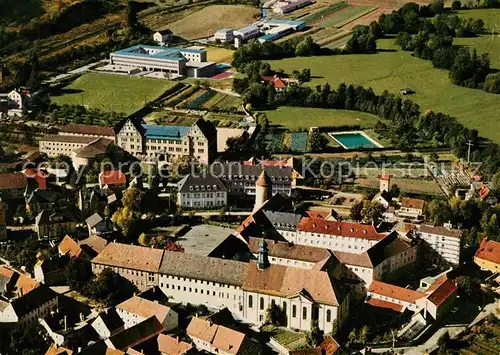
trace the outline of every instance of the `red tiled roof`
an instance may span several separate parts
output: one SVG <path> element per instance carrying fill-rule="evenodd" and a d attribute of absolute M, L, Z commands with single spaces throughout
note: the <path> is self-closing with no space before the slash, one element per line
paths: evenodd
<path fill-rule="evenodd" d="M 110 136 L 114 137 L 115 135 L 113 127 L 107 127 L 94 125 L 76 124 L 68 124 L 61 128 L 60 132 L 81 134 L 101 136 Z"/>
<path fill-rule="evenodd" d="M 193 345 L 179 340 L 178 338 L 174 338 L 170 336 L 164 334 L 160 334 L 157 339 L 158 345 L 158 349 L 162 354 L 173 355 L 185 355 L 188 351 L 192 349 Z"/>
<path fill-rule="evenodd" d="M 388 297 L 403 301 L 410 303 L 415 303 L 417 300 L 427 296 L 424 292 L 417 291 L 408 289 L 378 281 L 373 281 L 370 286 L 368 290 L 371 293 Z"/>
<path fill-rule="evenodd" d="M 303 217 L 297 226 L 297 230 L 314 233 L 318 233 L 348 237 L 379 241 L 385 238 L 385 234 L 378 233 L 373 225 L 367 225 L 350 222 L 328 221 L 322 219 Z"/>
<path fill-rule="evenodd" d="M 63 239 L 59 245 L 59 251 L 61 255 L 67 255 L 72 258 L 75 257 L 79 257 L 82 252 L 82 250 L 80 246 L 68 235 L 66 235 Z"/>
<path fill-rule="evenodd" d="M 195 317 L 191 321 L 186 330 L 187 333 L 190 337 L 200 339 L 211 344 L 216 348 L 221 350 L 226 353 L 237 354 L 245 339 L 245 334 L 220 325 L 215 324 L 210 321 L 208 321 Z"/>
<path fill-rule="evenodd" d="M 286 84 L 280 79 L 278 78 L 273 81 L 273 86 L 276 88 L 280 88 L 284 89 L 286 88 Z"/>
<path fill-rule="evenodd" d="M 26 188 L 27 184 L 27 179 L 25 175 L 21 173 L 4 173 L 0 174 L 0 190 L 18 189 L 22 189 Z"/>
<path fill-rule="evenodd" d="M 458 287 L 457 286 L 453 281 L 448 279 L 437 288 L 428 298 L 428 300 L 434 304 L 439 307 L 442 303 L 448 299 L 453 293 L 455 293 Z"/>
<path fill-rule="evenodd" d="M 500 265 L 500 242 L 493 241 L 488 239 L 484 238 L 475 254 L 476 258 L 492 262 Z"/>
<path fill-rule="evenodd" d="M 306 215 L 310 218 L 317 219 L 324 219 L 331 215 L 331 213 L 330 212 L 322 211 L 307 210 L 306 212 L 305 210 Z"/>
<path fill-rule="evenodd" d="M 124 174 L 119 170 L 111 170 L 109 171 L 104 171 L 99 174 L 99 182 L 101 186 L 106 185 L 122 185 L 126 183 L 126 178 Z"/>
<path fill-rule="evenodd" d="M 402 312 L 403 310 L 403 306 L 398 304 L 396 304 L 382 300 L 378 299 L 372 298 L 365 302 L 368 304 L 374 307 L 390 309 L 395 311 L 398 312 Z"/>
<path fill-rule="evenodd" d="M 425 202 L 424 200 L 408 198 L 403 198 L 402 200 L 401 207 L 419 209 L 423 209 L 425 204 Z"/>

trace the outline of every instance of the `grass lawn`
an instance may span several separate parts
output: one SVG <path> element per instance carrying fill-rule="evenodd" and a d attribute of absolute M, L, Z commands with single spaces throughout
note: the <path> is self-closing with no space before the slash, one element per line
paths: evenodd
<path fill-rule="evenodd" d="M 229 49 L 224 48 L 212 47 L 206 47 L 207 53 L 207 60 L 210 61 L 218 63 L 230 64 L 232 61 L 234 51 Z"/>
<path fill-rule="evenodd" d="M 378 94 L 386 90 L 393 93 L 399 93 L 400 89 L 408 87 L 413 89 L 417 92 L 408 98 L 419 104 L 422 112 L 429 109 L 438 112 L 443 112 L 454 116 L 467 127 L 478 129 L 481 136 L 488 138 L 500 143 L 500 124 L 498 120 L 498 112 L 500 112 L 500 96 L 451 84 L 447 71 L 434 68 L 432 62 L 412 57 L 411 53 L 398 50 L 393 39 L 382 39 L 377 42 L 378 48 L 387 50 L 376 54 L 305 57 L 289 58 L 277 61 L 270 61 L 273 68 L 281 68 L 290 74 L 294 69 L 311 68 L 313 79 L 306 85 L 314 86 L 328 82 L 334 87 L 343 82 L 362 85 L 366 87 L 372 87 Z M 315 124 L 302 120 L 304 126 L 311 126 Z M 268 111 L 268 115 L 272 120 L 273 114 Z"/>
<path fill-rule="evenodd" d="M 300 129 L 309 129 L 309 127 L 335 126 L 354 125 L 358 125 L 363 128 L 372 127 L 376 124 L 379 119 L 377 116 L 365 113 L 355 111 L 313 108 L 287 107 L 280 107 L 276 110 L 262 111 L 267 115 L 268 119 L 271 124 L 281 126 L 285 128 L 293 130 Z"/>
<path fill-rule="evenodd" d="M 96 108 L 108 111 L 122 112 L 129 115 L 143 106 L 145 101 L 151 101 L 155 99 L 175 84 L 171 81 L 148 78 L 141 78 L 109 74 L 89 73 L 80 77 L 57 93 L 52 95 L 52 101 L 58 105 L 69 104 L 81 105 L 83 100 L 83 104 L 91 108 Z"/>
<path fill-rule="evenodd" d="M 471 9 L 469 10 L 464 10 L 454 11 L 453 14 L 457 14 L 465 18 L 469 18 L 471 17 L 475 19 L 480 17 L 485 23 L 485 27 L 491 30 L 497 29 L 496 30 L 497 35 L 499 31 L 500 21 L 500 9 Z"/>
<path fill-rule="evenodd" d="M 259 16 L 260 12 L 257 8 L 244 5 L 214 5 L 207 6 L 202 9 L 168 25 L 175 35 L 189 40 L 194 39 L 211 36 L 219 29 L 224 28 L 237 28 L 245 26 L 254 21 Z"/>

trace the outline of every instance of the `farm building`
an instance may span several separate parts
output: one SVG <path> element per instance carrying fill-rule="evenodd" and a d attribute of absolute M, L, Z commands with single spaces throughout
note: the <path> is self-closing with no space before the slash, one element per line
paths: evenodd
<path fill-rule="evenodd" d="M 214 41 L 219 41 L 222 43 L 232 43 L 234 38 L 233 30 L 231 29 L 220 29 L 216 31 L 214 35 Z"/>
<path fill-rule="evenodd" d="M 266 34 L 258 38 L 259 42 L 264 42 L 268 40 L 275 40 L 285 36 L 295 31 L 299 31 L 305 29 L 305 22 L 301 21 L 288 20 L 275 19 L 271 19 L 260 22 L 260 31 Z"/>
<path fill-rule="evenodd" d="M 160 45 L 163 46 L 167 44 L 172 40 L 173 36 L 172 31 L 168 29 L 166 29 L 164 30 L 158 31 L 153 34 L 153 40 Z"/>
<path fill-rule="evenodd" d="M 313 3 L 311 0 L 288 0 L 284 1 L 279 1 L 275 3 L 272 7 L 273 13 L 278 14 L 285 14 L 306 6 Z"/>
<path fill-rule="evenodd" d="M 238 37 L 244 40 L 250 39 L 259 35 L 260 31 L 258 27 L 253 25 L 251 25 L 238 29 L 233 32 L 234 36 L 234 37 Z"/>
<path fill-rule="evenodd" d="M 215 70 L 215 63 L 207 62 L 207 53 L 204 49 L 182 48 L 171 48 L 159 46 L 136 45 L 132 47 L 117 51 L 110 54 L 110 64 L 134 68 L 138 68 L 144 71 L 158 71 L 171 73 L 181 75 L 192 75 L 196 77 L 205 76 L 212 76 Z"/>

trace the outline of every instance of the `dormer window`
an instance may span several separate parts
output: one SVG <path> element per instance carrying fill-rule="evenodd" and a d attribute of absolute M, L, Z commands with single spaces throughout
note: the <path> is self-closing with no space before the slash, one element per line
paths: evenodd
<path fill-rule="evenodd" d="M 207 185 L 206 188 L 207 190 L 211 190 L 211 186 L 209 185 Z"/>
<path fill-rule="evenodd" d="M 356 229 L 352 228 L 349 230 L 353 233 L 355 230 Z"/>
<path fill-rule="evenodd" d="M 217 187 L 214 183 L 213 188 L 215 191 L 217 188 Z"/>
<path fill-rule="evenodd" d="M 189 189 L 191 191 L 193 191 L 193 186 L 190 186 Z"/>

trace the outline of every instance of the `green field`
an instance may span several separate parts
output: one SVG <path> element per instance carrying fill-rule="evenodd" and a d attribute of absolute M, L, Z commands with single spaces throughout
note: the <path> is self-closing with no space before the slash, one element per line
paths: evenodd
<path fill-rule="evenodd" d="M 93 73 L 89 73 L 80 77 L 57 93 L 52 95 L 52 102 L 61 105 L 65 104 L 76 105 L 82 104 L 91 108 L 96 108 L 108 111 L 115 111 L 130 114 L 143 107 L 145 102 L 151 101 L 157 98 L 166 90 L 175 84 L 170 81 L 157 79 L 132 77 L 119 75 Z"/>
<path fill-rule="evenodd" d="M 309 24 L 313 22 L 317 21 L 321 19 L 329 14 L 339 10 L 348 6 L 349 5 L 345 2 L 340 2 L 332 5 L 319 11 L 313 13 L 303 18 L 301 18 L 301 21 L 303 21 Z"/>
<path fill-rule="evenodd" d="M 328 82 L 334 87 L 343 82 L 362 85 L 366 87 L 372 87 L 378 94 L 386 90 L 393 93 L 398 93 L 401 89 L 409 87 L 417 92 L 408 98 L 419 104 L 422 112 L 429 109 L 438 112 L 443 112 L 454 116 L 467 127 L 478 129 L 481 136 L 488 138 L 500 143 L 500 124 L 497 119 L 500 111 L 500 96 L 451 84 L 447 71 L 434 68 L 431 62 L 413 57 L 411 53 L 398 50 L 393 39 L 382 39 L 377 42 L 378 48 L 388 50 L 377 54 L 306 57 L 289 58 L 270 62 L 273 68 L 281 68 L 290 74 L 294 69 L 311 68 L 313 79 L 306 85 L 314 86 Z M 303 119 L 304 125 L 312 126 L 315 125 Z M 270 118 L 273 114 L 267 113 Z"/>
<path fill-rule="evenodd" d="M 371 6 L 359 6 L 353 5 L 355 6 L 350 6 L 336 13 L 329 17 L 324 21 L 320 22 L 320 26 L 325 28 L 330 27 L 340 27 L 345 24 L 348 20 L 355 19 L 375 8 Z"/>
<path fill-rule="evenodd" d="M 453 11 L 453 14 L 456 14 L 466 18 L 481 18 L 485 23 L 485 27 L 492 30 L 496 28 L 496 33 L 498 34 L 500 27 L 500 9 L 472 9 L 468 10 Z"/>
<path fill-rule="evenodd" d="M 270 123 L 276 125 L 292 130 L 303 129 L 309 129 L 309 127 L 341 126 L 350 125 L 358 125 L 362 128 L 374 127 L 379 119 L 377 116 L 366 113 L 354 111 L 329 109 L 290 107 L 279 107 L 278 109 L 264 112 L 267 116 Z"/>

